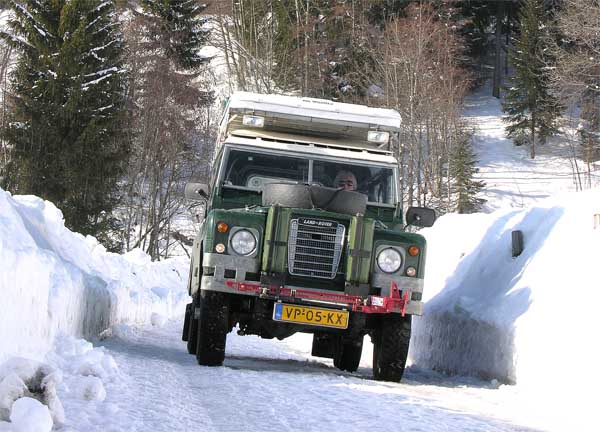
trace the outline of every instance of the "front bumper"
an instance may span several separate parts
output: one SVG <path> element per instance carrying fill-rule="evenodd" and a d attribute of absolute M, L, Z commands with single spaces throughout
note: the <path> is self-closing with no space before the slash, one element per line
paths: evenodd
<path fill-rule="evenodd" d="M 423 303 L 412 299 L 412 293 L 423 293 L 423 280 L 404 276 L 394 277 L 387 275 L 375 273 L 372 278 L 372 285 L 381 289 L 380 295 L 354 295 L 347 293 L 293 286 L 266 285 L 246 280 L 247 273 L 259 274 L 259 265 L 256 259 L 209 253 L 205 253 L 203 257 L 203 267 L 211 269 L 211 275 L 203 275 L 201 279 L 201 289 L 205 290 L 252 296 L 277 301 L 289 301 L 320 305 L 346 309 L 356 312 L 371 314 L 399 313 L 403 315 L 423 315 Z M 234 277 L 224 277 L 232 272 L 236 272 Z"/>

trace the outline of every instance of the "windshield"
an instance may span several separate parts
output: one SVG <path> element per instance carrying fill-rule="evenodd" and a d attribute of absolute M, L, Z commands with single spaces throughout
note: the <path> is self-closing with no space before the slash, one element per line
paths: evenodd
<path fill-rule="evenodd" d="M 237 150 L 231 150 L 227 159 L 227 164 L 224 177 L 224 185 L 238 186 L 261 190 L 265 184 L 273 182 L 309 183 L 309 161 L 305 159 L 284 156 Z"/>
<path fill-rule="evenodd" d="M 392 168 L 346 163 L 314 160 L 313 165 L 313 175 L 312 184 L 355 191 L 365 194 L 368 198 L 368 202 L 383 204 L 395 204 L 394 189 L 394 177 Z"/>
<path fill-rule="evenodd" d="M 368 202 L 380 204 L 395 204 L 394 169 L 386 167 L 355 163 L 348 163 L 348 159 L 341 161 L 294 157 L 282 154 L 273 154 L 233 149 L 229 151 L 223 175 L 223 185 L 241 187 L 257 190 L 262 190 L 265 184 L 275 182 L 284 182 L 310 184 L 356 191 L 367 195 Z"/>

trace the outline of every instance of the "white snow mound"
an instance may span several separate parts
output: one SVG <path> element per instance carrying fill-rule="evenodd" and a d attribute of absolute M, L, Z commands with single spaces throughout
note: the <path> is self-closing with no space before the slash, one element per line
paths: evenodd
<path fill-rule="evenodd" d="M 566 394 L 576 395 L 586 387 L 591 395 L 600 383 L 600 353 L 597 349 L 596 329 L 600 327 L 598 276 L 600 252 L 600 189 L 590 191 L 560 195 L 527 209 L 497 211 L 491 214 L 447 215 L 440 218 L 433 227 L 422 231 L 428 242 L 427 267 L 424 296 L 426 303 L 424 316 L 414 320 L 411 358 L 416 365 L 452 373 L 472 375 L 534 389 L 538 395 L 564 399 Z M 524 250 L 520 256 L 512 258 L 512 230 L 521 230 L 524 237 Z"/>
<path fill-rule="evenodd" d="M 25 397 L 18 400 L 14 403 L 10 419 L 11 421 L 14 432 L 50 432 L 53 426 L 53 422 L 47 406 L 44 405 L 37 400 L 29 397 Z"/>
<path fill-rule="evenodd" d="M 62 383 L 63 373 L 51 365 L 21 358 L 14 357 L 0 365 L 0 421 L 6 421 L 11 420 L 13 429 L 22 430 L 37 430 L 28 428 L 32 425 L 36 425 L 39 423 L 24 423 L 25 414 L 29 410 L 33 410 L 31 416 L 45 418 L 44 410 L 38 409 L 36 404 L 26 403 L 16 404 L 23 399 L 34 398 L 43 403 L 52 420 L 51 424 L 62 425 L 64 421 L 64 410 L 62 404 L 57 395 L 57 387 Z M 46 424 L 44 420 L 41 424 Z"/>
<path fill-rule="evenodd" d="M 41 360 L 52 346 L 56 335 L 60 332 L 77 337 L 94 337 L 118 323 L 149 324 L 154 313 L 169 318 L 183 313 L 187 301 L 186 280 L 189 263 L 186 259 L 173 259 L 154 263 L 141 251 L 134 251 L 124 255 L 110 253 L 92 237 L 84 237 L 65 228 L 62 214 L 52 203 L 33 196 L 14 196 L 0 188 L 0 291 L 3 297 L 0 306 L 0 364 L 9 357 L 17 356 Z"/>

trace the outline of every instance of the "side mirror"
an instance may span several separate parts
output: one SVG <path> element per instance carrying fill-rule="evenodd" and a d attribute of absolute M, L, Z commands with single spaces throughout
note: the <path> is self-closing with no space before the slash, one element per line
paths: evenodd
<path fill-rule="evenodd" d="M 184 194 L 186 199 L 195 200 L 200 200 L 207 201 L 209 197 L 209 189 L 208 185 L 201 183 L 186 183 L 185 190 Z"/>
<path fill-rule="evenodd" d="M 406 213 L 406 221 L 407 225 L 410 225 L 422 227 L 432 227 L 436 219 L 435 210 L 423 207 L 410 207 Z"/>

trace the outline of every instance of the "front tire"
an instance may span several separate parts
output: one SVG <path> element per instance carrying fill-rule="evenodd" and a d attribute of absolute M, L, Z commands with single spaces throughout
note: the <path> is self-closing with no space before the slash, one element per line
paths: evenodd
<path fill-rule="evenodd" d="M 373 353 L 373 375 L 376 380 L 398 382 L 402 379 L 408 354 L 411 332 L 411 315 L 403 317 L 397 314 L 391 314 L 382 318 L 381 326 L 375 330 L 372 337 L 374 346 Z"/>
<path fill-rule="evenodd" d="M 198 325 L 196 352 L 196 357 L 199 365 L 208 366 L 221 366 L 225 358 L 226 337 L 229 330 L 229 299 L 228 294 L 211 291 L 202 291 L 197 294 L 200 296 L 200 316 L 197 321 Z"/>
<path fill-rule="evenodd" d="M 334 359 L 334 366 L 343 371 L 354 372 L 358 369 L 362 353 L 363 342 L 364 336 L 357 339 L 348 341 L 340 340 Z"/>

